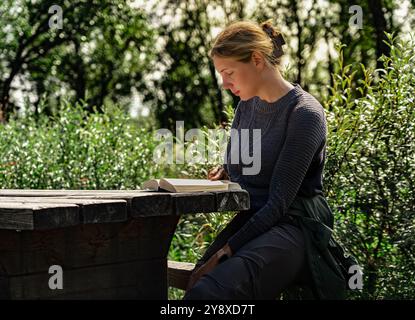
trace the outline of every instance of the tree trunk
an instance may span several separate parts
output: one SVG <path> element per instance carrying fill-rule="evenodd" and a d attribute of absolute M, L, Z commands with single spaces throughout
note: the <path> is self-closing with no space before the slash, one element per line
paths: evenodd
<path fill-rule="evenodd" d="M 383 11 L 382 0 L 369 0 L 368 2 L 370 11 L 371 11 L 373 22 L 375 28 L 376 38 L 376 50 L 377 64 L 377 68 L 383 68 L 383 63 L 378 60 L 383 54 L 389 57 L 390 53 L 390 49 L 383 41 L 387 39 L 384 33 L 388 31 L 387 24 Z"/>
<path fill-rule="evenodd" d="M 302 60 L 303 60 L 302 54 L 303 48 L 302 35 L 303 27 L 302 27 L 298 13 L 298 8 L 297 1 L 292 1 L 291 4 L 291 9 L 293 10 L 294 14 L 294 21 L 297 28 L 297 32 L 298 46 L 296 54 L 297 62 L 297 78 L 296 82 L 301 85 L 302 85 L 302 72 L 303 66 L 304 64 Z"/>

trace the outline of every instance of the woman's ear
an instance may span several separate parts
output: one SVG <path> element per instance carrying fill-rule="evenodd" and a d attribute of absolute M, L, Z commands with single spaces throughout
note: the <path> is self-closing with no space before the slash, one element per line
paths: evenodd
<path fill-rule="evenodd" d="M 260 69 L 262 69 L 264 67 L 265 61 L 263 55 L 256 51 L 254 51 L 251 58 L 254 65 L 256 67 Z"/>

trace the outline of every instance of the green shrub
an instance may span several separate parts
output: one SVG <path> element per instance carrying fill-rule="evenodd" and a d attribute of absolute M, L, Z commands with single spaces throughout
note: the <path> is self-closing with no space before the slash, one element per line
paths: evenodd
<path fill-rule="evenodd" d="M 356 293 L 356 297 L 373 299 L 384 298 L 415 298 L 415 292 L 415 207 L 414 186 L 415 176 L 415 111 L 414 107 L 415 75 L 414 64 L 415 60 L 414 41 L 406 42 L 389 36 L 389 45 L 391 49 L 391 56 L 382 58 L 384 70 L 366 70 L 364 66 L 354 65 L 343 66 L 341 54 L 339 64 L 339 71 L 334 77 L 334 84 L 331 95 L 325 105 L 328 111 L 329 135 L 327 163 L 325 173 L 327 195 L 336 215 L 336 230 L 340 239 L 360 261 L 364 268 L 364 287 L 361 293 Z M 352 87 L 352 79 L 358 68 L 362 69 L 365 79 L 359 79 L 359 87 Z"/>
<path fill-rule="evenodd" d="M 67 189 L 138 189 L 142 181 L 157 173 L 161 168 L 153 163 L 152 158 L 156 143 L 153 139 L 151 133 L 137 127 L 121 109 L 116 107 L 106 107 L 103 114 L 96 113 L 88 114 L 83 105 L 72 106 L 67 103 L 58 113 L 51 118 L 41 116 L 37 119 L 29 114 L 24 117 L 14 119 L 5 125 L 0 125 L 0 184 L 2 188 Z"/>

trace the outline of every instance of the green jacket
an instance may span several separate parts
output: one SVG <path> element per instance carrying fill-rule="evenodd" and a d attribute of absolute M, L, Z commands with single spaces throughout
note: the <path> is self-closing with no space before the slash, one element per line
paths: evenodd
<path fill-rule="evenodd" d="M 307 260 L 311 273 L 313 284 L 312 292 L 317 299 L 346 299 L 346 280 L 339 264 L 334 258 L 332 248 L 336 248 L 337 244 L 332 237 L 334 218 L 333 214 L 326 200 L 323 195 L 317 195 L 313 197 L 303 197 L 297 196 L 290 208 L 288 214 L 296 217 L 300 227 L 304 234 L 306 250 Z"/>

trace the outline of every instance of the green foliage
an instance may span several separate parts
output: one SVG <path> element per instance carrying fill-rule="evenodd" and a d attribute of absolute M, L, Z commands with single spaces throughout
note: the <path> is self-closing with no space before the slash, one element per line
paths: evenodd
<path fill-rule="evenodd" d="M 142 181 L 164 170 L 153 163 L 153 151 L 157 142 L 145 129 L 138 128 L 129 118 L 121 108 L 108 106 L 104 108 L 104 114 L 93 113 L 89 114 L 82 105 L 75 105 L 65 104 L 51 119 L 45 115 L 38 118 L 29 115 L 18 119 L 13 119 L 5 125 L 0 125 L 0 185 L 4 188 L 60 188 L 83 189 L 134 189 L 139 187 Z"/>
<path fill-rule="evenodd" d="M 158 27 L 159 41 L 163 44 L 159 54 L 160 59 L 154 66 L 155 70 L 163 70 L 161 76 L 145 83 L 140 92 L 144 95 L 144 99 L 154 110 L 159 126 L 173 130 L 175 120 L 183 120 L 186 129 L 202 126 L 217 121 L 225 121 L 223 114 L 224 105 L 223 94 L 219 87 L 213 64 L 208 55 L 208 51 L 213 41 L 211 31 L 214 26 L 212 21 L 207 15 L 208 1 L 187 1 L 186 3 L 178 1 L 163 1 L 162 12 L 163 16 L 167 13 L 175 16 L 174 22 L 159 15 L 161 22 Z"/>
<path fill-rule="evenodd" d="M 123 98 L 131 96 L 131 89 L 141 80 L 150 60 L 155 60 L 152 48 L 153 38 L 153 31 L 148 27 L 146 15 L 140 9 L 134 9 L 124 0 L 80 0 L 55 2 L 51 0 L 34 1 L 26 0 L 13 1 L 5 0 L 0 3 L 1 20 L 0 25 L 0 121 L 3 113 L 6 120 L 18 107 L 13 98 L 13 82 L 23 76 L 25 88 L 31 93 L 24 92 L 26 97 L 30 96 L 34 103 L 33 107 L 36 112 L 41 99 L 47 99 L 47 103 L 42 111 L 50 115 L 64 97 L 74 103 L 86 100 L 90 113 L 94 105 L 99 112 L 104 103 L 110 101 L 121 105 Z M 54 5 L 59 5 L 62 10 L 62 29 L 50 28 L 49 23 L 53 16 L 48 9 Z"/>
<path fill-rule="evenodd" d="M 325 180 L 328 197 L 335 209 L 338 235 L 341 239 L 364 266 L 365 282 L 361 296 L 365 298 L 413 298 L 415 294 L 415 245 L 412 239 L 415 234 L 415 199 L 414 195 L 415 169 L 415 111 L 414 107 L 415 73 L 413 66 L 415 58 L 414 41 L 407 42 L 388 36 L 391 55 L 382 57 L 384 68 L 373 71 L 366 68 L 362 65 L 343 65 L 343 55 L 339 60 L 340 72 L 334 76 L 334 84 L 331 95 L 325 106 L 328 110 L 329 136 L 327 163 L 325 173 Z M 353 78 L 359 69 L 365 77 L 357 79 L 358 87 L 352 87 Z"/>
<path fill-rule="evenodd" d="M 84 104 L 73 104 L 66 102 L 51 117 L 41 113 L 37 118 L 30 110 L 25 116 L 11 118 L 7 124 L 0 125 L 0 185 L 4 188 L 34 188 L 111 189 L 136 189 L 146 179 L 162 176 L 206 177 L 208 169 L 222 161 L 217 137 L 209 135 L 207 126 L 201 129 L 202 137 L 206 138 L 203 147 L 213 146 L 212 157 L 205 162 L 187 162 L 180 164 L 155 163 L 153 156 L 156 148 L 161 142 L 155 139 L 154 132 L 139 126 L 120 107 L 108 104 L 103 107 L 103 113 L 90 113 Z M 185 150 L 198 149 L 199 140 L 183 142 Z M 228 118 L 233 119 L 233 110 L 229 105 L 226 109 Z"/>
<path fill-rule="evenodd" d="M 349 12 L 350 2 L 345 0 L 325 1 L 214 0 L 154 1 L 111 0 L 66 0 L 58 2 L 51 0 L 1 0 L 0 8 L 0 121 L 8 119 L 9 115 L 21 107 L 20 93 L 32 102 L 31 106 L 36 112 L 41 99 L 48 100 L 42 112 L 51 113 L 60 106 L 62 97 L 70 98 L 72 103 L 85 101 L 90 111 L 94 105 L 100 112 L 100 107 L 108 101 L 128 107 L 132 92 L 137 92 L 151 110 L 160 127 L 173 129 L 174 120 L 185 120 L 185 128 L 198 127 L 215 122 L 224 122 L 223 107 L 231 101 L 235 104 L 239 98 L 221 92 L 219 79 L 208 56 L 208 51 L 218 30 L 236 19 L 247 19 L 260 22 L 272 17 L 277 26 L 281 28 L 287 41 L 285 49 L 292 68 L 288 74 L 288 79 L 296 82 L 320 99 L 327 96 L 324 87 L 333 71 L 335 58 L 325 47 L 331 48 L 337 41 L 349 44 L 344 50 L 346 63 L 363 63 L 366 67 L 373 66 L 382 53 L 389 54 L 388 47 L 383 44 L 384 32 L 400 32 L 403 22 L 413 19 L 413 1 L 404 20 L 396 15 L 397 1 L 367 1 L 360 4 L 364 12 L 362 29 L 350 28 L 349 21 L 352 16 Z M 52 29 L 47 26 L 52 14 L 47 11 L 53 5 L 61 5 L 63 12 L 63 29 Z"/>

